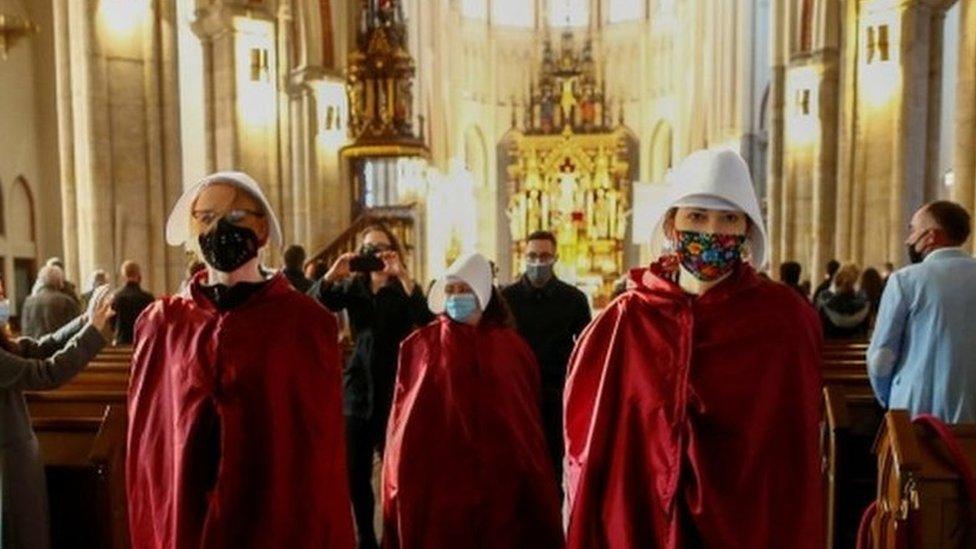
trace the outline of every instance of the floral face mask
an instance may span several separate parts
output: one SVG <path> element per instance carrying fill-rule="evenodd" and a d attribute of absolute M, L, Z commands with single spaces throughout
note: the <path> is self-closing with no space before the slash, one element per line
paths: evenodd
<path fill-rule="evenodd" d="M 681 264 L 685 269 L 699 280 L 705 282 L 710 282 L 720 279 L 735 269 L 742 261 L 742 248 L 746 239 L 745 235 L 733 235 L 684 231 L 676 231 L 677 237 L 674 244 L 676 253 Z"/>

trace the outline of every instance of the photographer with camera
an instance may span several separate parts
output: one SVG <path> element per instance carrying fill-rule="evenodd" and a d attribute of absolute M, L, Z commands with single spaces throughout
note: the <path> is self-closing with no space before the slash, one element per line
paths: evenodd
<path fill-rule="evenodd" d="M 374 498 L 371 481 L 374 452 L 383 453 L 386 426 L 394 390 L 400 342 L 416 328 L 427 324 L 435 317 L 428 308 L 425 296 L 404 265 L 400 244 L 390 230 L 381 224 L 367 226 L 360 234 L 360 248 L 358 253 L 347 253 L 340 256 L 322 279 L 315 283 L 309 293 L 333 312 L 346 311 L 355 342 L 355 348 L 344 369 L 344 410 L 346 425 L 348 470 L 359 548 L 378 547 L 373 525 Z"/>

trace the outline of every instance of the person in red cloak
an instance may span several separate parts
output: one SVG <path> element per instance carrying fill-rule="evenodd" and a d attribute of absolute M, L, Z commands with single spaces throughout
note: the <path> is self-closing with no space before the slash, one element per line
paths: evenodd
<path fill-rule="evenodd" d="M 519 548 L 547 549 L 563 547 L 558 498 L 541 424 L 539 371 L 530 347 L 517 335 L 500 293 L 492 285 L 492 269 L 485 258 L 475 253 L 457 260 L 431 289 L 429 300 L 432 312 L 444 314 L 430 324 L 414 332 L 401 346 L 397 382 L 383 465 L 383 546 L 388 549 Z"/>
<path fill-rule="evenodd" d="M 246 547 L 352 548 L 354 537 L 346 477 L 337 324 L 333 316 L 309 297 L 294 290 L 280 272 L 267 279 L 256 254 L 265 243 L 282 244 L 279 225 L 258 184 L 244 173 L 222 172 L 204 178 L 180 197 L 167 224 L 167 241 L 173 245 L 186 243 L 206 260 L 207 269 L 194 275 L 186 289 L 178 295 L 157 300 L 137 320 L 129 395 L 126 473 L 130 534 L 133 548 Z"/>
<path fill-rule="evenodd" d="M 582 334 L 572 357 L 565 399 L 567 543 L 568 548 L 820 548 L 824 546 L 819 440 L 821 331 L 815 312 L 790 287 L 762 279 L 747 261 L 763 266 L 767 239 L 746 163 L 734 151 L 695 152 L 671 176 L 670 193 L 657 217 L 654 232 L 665 238 L 670 251 L 649 267 L 631 272 L 631 289 L 613 302 Z"/>

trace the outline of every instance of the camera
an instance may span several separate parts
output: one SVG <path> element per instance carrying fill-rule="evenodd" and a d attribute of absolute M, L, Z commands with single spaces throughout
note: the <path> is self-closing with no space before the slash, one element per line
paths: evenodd
<path fill-rule="evenodd" d="M 361 253 L 350 260 L 349 267 L 352 272 L 368 273 L 372 272 L 381 271 L 385 268 L 385 263 L 377 256 L 371 253 Z"/>

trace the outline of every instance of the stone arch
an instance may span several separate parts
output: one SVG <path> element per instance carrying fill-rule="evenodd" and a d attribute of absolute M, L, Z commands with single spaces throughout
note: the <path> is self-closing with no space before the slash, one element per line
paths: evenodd
<path fill-rule="evenodd" d="M 10 207 L 4 210 L 4 221 L 9 223 L 4 224 L 5 233 L 10 243 L 25 243 L 36 244 L 36 213 L 33 193 L 27 180 L 22 176 L 18 176 L 14 181 L 9 194 L 9 204 L 3 204 Z"/>

